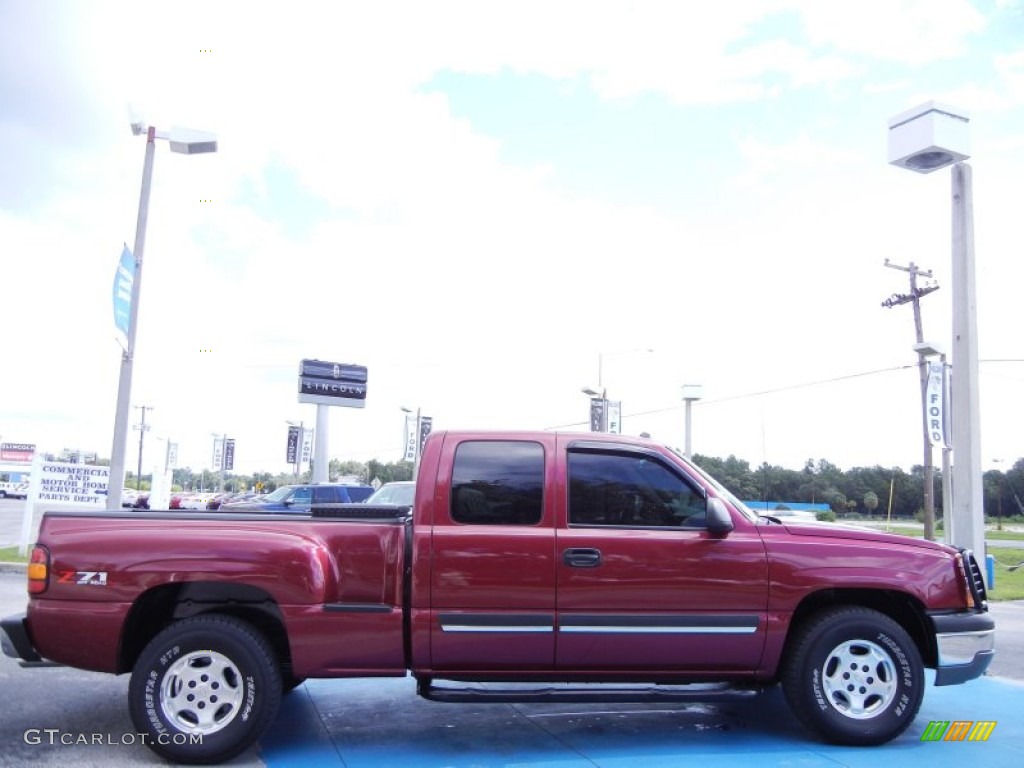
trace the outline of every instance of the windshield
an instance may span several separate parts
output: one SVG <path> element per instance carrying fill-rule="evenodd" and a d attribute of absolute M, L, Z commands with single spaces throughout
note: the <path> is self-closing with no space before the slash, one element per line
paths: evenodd
<path fill-rule="evenodd" d="M 294 488 L 294 486 L 284 486 L 263 497 L 258 497 L 254 500 L 262 502 L 279 502 L 285 499 Z"/>
<path fill-rule="evenodd" d="M 379 489 L 367 499 L 367 503 L 380 504 L 412 505 L 415 492 L 415 483 L 393 483 L 386 484 Z"/>
<path fill-rule="evenodd" d="M 750 520 L 756 522 L 759 517 L 751 510 L 731 492 L 718 481 L 689 459 L 677 450 L 670 448 L 674 454 L 684 461 L 688 467 L 698 474 L 717 490 L 719 495 L 727 501 Z"/>

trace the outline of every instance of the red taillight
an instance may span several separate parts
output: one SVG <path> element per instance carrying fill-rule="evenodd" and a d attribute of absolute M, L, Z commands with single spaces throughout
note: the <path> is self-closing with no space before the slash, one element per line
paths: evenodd
<path fill-rule="evenodd" d="M 43 545 L 35 545 L 32 550 L 27 568 L 28 586 L 28 592 L 33 595 L 42 593 L 47 589 L 49 576 L 49 552 Z"/>

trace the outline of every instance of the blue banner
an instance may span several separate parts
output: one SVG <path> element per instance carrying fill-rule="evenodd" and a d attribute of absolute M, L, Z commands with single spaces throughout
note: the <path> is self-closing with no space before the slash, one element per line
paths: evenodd
<path fill-rule="evenodd" d="M 136 264 L 132 253 L 125 244 L 122 252 L 113 284 L 113 306 L 115 327 L 118 332 L 122 346 L 127 349 L 130 322 L 132 294 Z"/>

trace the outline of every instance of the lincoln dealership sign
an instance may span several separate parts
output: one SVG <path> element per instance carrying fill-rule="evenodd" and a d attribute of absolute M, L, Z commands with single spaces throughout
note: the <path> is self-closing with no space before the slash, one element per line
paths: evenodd
<path fill-rule="evenodd" d="M 307 403 L 364 408 L 367 389 L 367 368 L 363 366 L 336 363 L 317 360 L 301 360 L 299 375 L 299 403 Z"/>
<path fill-rule="evenodd" d="M 6 442 L 0 444 L 0 460 L 7 461 L 32 462 L 35 452 L 36 444 L 14 443 Z"/>

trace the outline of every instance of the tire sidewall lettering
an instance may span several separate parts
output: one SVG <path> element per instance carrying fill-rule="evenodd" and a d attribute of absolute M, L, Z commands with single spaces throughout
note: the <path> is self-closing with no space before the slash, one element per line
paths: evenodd
<path fill-rule="evenodd" d="M 826 698 L 823 688 L 820 669 L 816 667 L 813 671 L 811 684 L 813 696 L 817 705 L 822 712 L 827 712 L 831 708 Z"/>
<path fill-rule="evenodd" d="M 888 649 L 891 657 L 899 670 L 900 685 L 905 689 L 912 689 L 914 686 L 913 676 L 911 668 L 905 652 L 900 644 L 886 634 L 879 632 L 876 638 L 876 643 L 883 646 Z"/>

